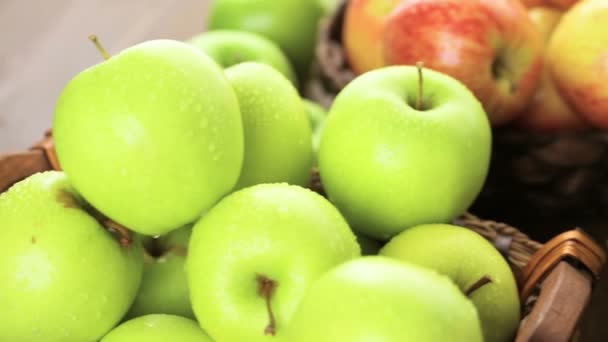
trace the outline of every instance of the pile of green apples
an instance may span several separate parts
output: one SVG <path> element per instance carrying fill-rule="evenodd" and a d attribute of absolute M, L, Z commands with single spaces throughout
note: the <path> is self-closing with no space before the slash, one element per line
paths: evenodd
<path fill-rule="evenodd" d="M 483 187 L 490 159 L 491 127 L 482 105 L 469 89 L 453 77 L 418 66 L 389 66 L 361 75 L 340 92 L 329 112 L 299 94 L 297 72 L 278 44 L 258 34 L 234 30 L 208 31 L 188 41 L 153 40 L 140 43 L 111 56 L 100 47 L 107 59 L 79 73 L 66 86 L 57 101 L 53 127 L 56 149 L 62 170 L 34 174 L 0 195 L 0 240 L 4 244 L 0 267 L 0 341 L 88 342 L 161 341 L 511 341 L 520 321 L 520 306 L 514 275 L 502 255 L 487 241 L 472 231 L 448 224 L 466 211 Z M 312 168 L 318 168 L 326 196 L 308 189 Z"/>

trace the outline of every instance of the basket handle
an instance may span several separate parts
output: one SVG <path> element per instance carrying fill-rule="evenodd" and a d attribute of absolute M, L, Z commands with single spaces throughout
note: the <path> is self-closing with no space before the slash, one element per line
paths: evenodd
<path fill-rule="evenodd" d="M 532 256 L 528 264 L 524 270 L 521 282 L 521 298 L 527 301 L 535 301 L 532 311 L 521 322 L 517 337 L 515 342 L 568 341 L 574 333 L 580 318 L 589 301 L 594 281 L 598 278 L 600 272 L 606 260 L 606 255 L 600 246 L 580 230 L 578 229 L 560 234 L 548 242 Z"/>
<path fill-rule="evenodd" d="M 28 151 L 0 155 L 0 193 L 3 193 L 15 183 L 30 176 L 35 173 L 50 170 L 60 170 L 60 168 L 55 151 L 51 132 L 49 130 L 43 139 Z"/>

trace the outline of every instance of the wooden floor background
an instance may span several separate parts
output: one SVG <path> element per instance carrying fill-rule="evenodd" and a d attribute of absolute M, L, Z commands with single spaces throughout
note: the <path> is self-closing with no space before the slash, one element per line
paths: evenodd
<path fill-rule="evenodd" d="M 157 38 L 186 39 L 206 29 L 205 23 L 211 0 L 0 0 L 0 153 L 26 148 L 39 139 L 45 130 L 51 126 L 55 102 L 60 92 L 67 82 L 81 70 L 101 61 L 101 56 L 87 39 L 89 34 L 96 33 L 111 54 L 139 42 Z M 608 315 L 608 272 L 604 271 L 603 279 L 595 290 L 591 305 L 581 324 L 582 332 L 580 341 L 608 341 L 608 324 L 604 324 Z M 582 226 L 590 231 L 594 237 L 604 243 L 608 237 L 608 224 L 591 218 L 588 222 L 581 222 Z M 536 233 L 536 239 L 545 238 L 547 231 Z"/>

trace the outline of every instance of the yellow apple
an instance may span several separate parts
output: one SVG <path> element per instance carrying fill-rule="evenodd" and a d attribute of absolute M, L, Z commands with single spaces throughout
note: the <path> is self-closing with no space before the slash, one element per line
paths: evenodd
<path fill-rule="evenodd" d="M 586 0 L 578 3 L 565 13 L 556 27 L 548 46 L 547 55 L 547 62 L 556 85 L 562 95 L 577 112 L 591 122 L 595 126 L 608 129 L 608 2 L 604 0 Z"/>
<path fill-rule="evenodd" d="M 520 118 L 519 124 L 526 129 L 537 131 L 571 131 L 582 130 L 590 126 L 577 114 L 572 110 L 559 93 L 556 88 L 546 65 L 545 64 L 540 82 L 536 90 L 534 95 L 524 113 Z M 549 41 L 553 32 L 563 13 L 563 11 L 550 7 L 543 6 L 531 8 L 528 12 L 530 17 L 543 37 L 545 42 Z"/>
<path fill-rule="evenodd" d="M 382 54 L 382 41 L 383 31 L 386 20 L 392 11 L 402 0 L 352 0 L 347 3 L 345 18 L 343 25 L 342 38 L 347 58 L 351 67 L 356 74 L 359 74 L 384 66 L 384 60 Z"/>

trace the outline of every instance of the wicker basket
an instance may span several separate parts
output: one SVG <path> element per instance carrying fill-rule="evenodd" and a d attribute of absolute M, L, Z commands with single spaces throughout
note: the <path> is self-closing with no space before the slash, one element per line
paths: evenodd
<path fill-rule="evenodd" d="M 492 242 L 508 261 L 517 280 L 522 302 L 522 319 L 515 341 L 567 341 L 573 336 L 580 318 L 590 299 L 593 283 L 597 278 L 606 259 L 605 252 L 593 241 L 579 229 L 572 230 L 555 237 L 543 245 L 534 241 L 515 228 L 506 224 L 481 219 L 471 214 L 466 214 L 456 220 L 454 224 L 473 230 Z M 0 155 L 0 194 L 15 183 L 35 173 L 60 168 L 57 160 L 51 135 L 47 134 L 43 140 L 28 151 Z M 323 194 L 322 185 L 317 173 L 313 171 L 310 188 Z"/>
<path fill-rule="evenodd" d="M 536 219 L 543 220 L 558 217 L 562 219 L 604 215 L 608 206 L 608 133 L 595 131 L 580 133 L 533 133 L 519 130 L 510 126 L 498 129 L 494 129 L 492 159 L 490 170 L 485 186 L 472 209 L 476 212 L 502 220 L 520 216 L 533 212 Z M 324 19 L 320 25 L 313 76 L 304 91 L 307 96 L 328 107 L 337 93 L 355 77 L 347 61 L 341 40 L 346 0 L 333 15 Z"/>

